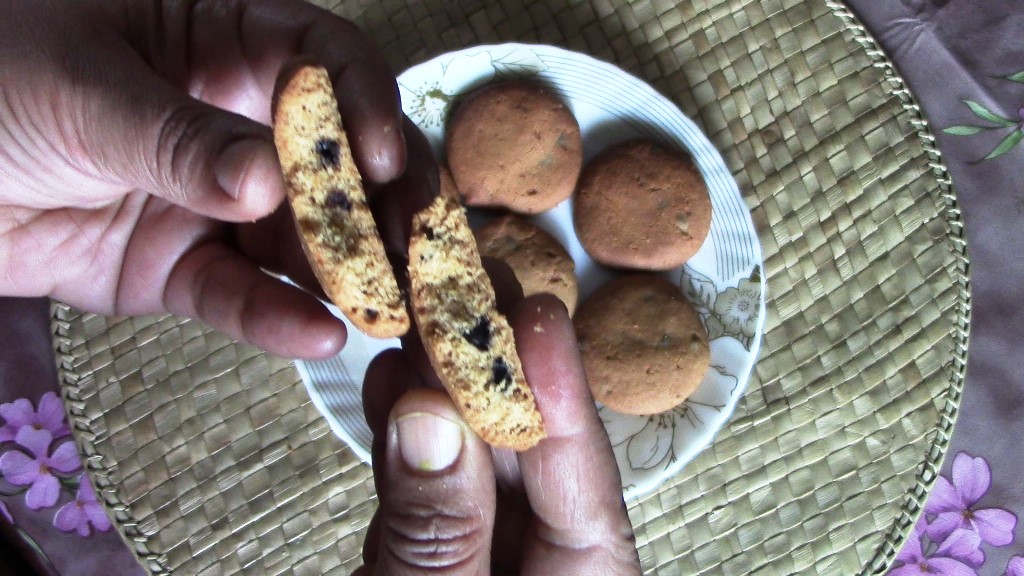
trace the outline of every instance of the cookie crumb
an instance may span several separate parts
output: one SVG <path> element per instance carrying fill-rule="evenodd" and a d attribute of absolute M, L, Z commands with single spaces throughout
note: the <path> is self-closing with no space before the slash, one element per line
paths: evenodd
<path fill-rule="evenodd" d="M 538 322 L 538 323 L 534 325 L 533 330 L 537 333 L 541 333 L 545 332 L 545 331 L 542 325 Z"/>

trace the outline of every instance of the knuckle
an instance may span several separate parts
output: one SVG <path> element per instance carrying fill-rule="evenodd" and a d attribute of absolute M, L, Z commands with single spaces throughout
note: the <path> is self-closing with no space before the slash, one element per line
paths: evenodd
<path fill-rule="evenodd" d="M 166 114 L 160 123 L 156 143 L 156 148 L 152 165 L 154 183 L 162 187 L 165 194 L 173 200 L 183 200 L 187 197 L 189 188 L 188 179 L 202 172 L 201 164 L 208 155 L 202 146 L 204 134 L 213 118 L 214 112 L 202 110 L 201 106 L 179 106 Z"/>
<path fill-rule="evenodd" d="M 436 570 L 458 566 L 473 556 L 487 544 L 488 535 L 484 529 L 483 515 L 462 513 L 451 510 L 444 510 L 434 505 L 418 504 L 406 504 L 400 508 L 394 507 L 382 517 L 383 542 L 389 551 L 400 561 L 411 566 Z"/>

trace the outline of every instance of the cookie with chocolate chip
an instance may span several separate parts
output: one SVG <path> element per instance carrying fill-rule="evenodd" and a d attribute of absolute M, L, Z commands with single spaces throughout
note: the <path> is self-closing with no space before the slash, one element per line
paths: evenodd
<path fill-rule="evenodd" d="M 468 95 L 456 105 L 446 132 L 446 151 L 449 169 L 467 206 L 503 208 L 519 213 L 535 214 L 551 208 L 571 196 L 582 164 L 582 138 L 577 120 L 561 98 L 548 88 L 536 82 L 517 80 L 489 84 Z"/>
<path fill-rule="evenodd" d="M 574 201 L 573 217 L 576 232 L 583 247 L 595 261 L 611 267 L 649 270 L 666 270 L 683 265 L 700 249 L 710 229 L 712 206 L 707 186 L 689 154 L 681 150 L 643 139 L 624 142 L 600 153 L 583 167 Z"/>
<path fill-rule="evenodd" d="M 453 198 L 441 195 L 426 209 L 415 216 L 409 250 L 410 295 L 413 316 L 431 364 L 468 424 L 489 444 L 521 451 L 530 448 L 545 437 L 545 429 L 532 392 L 526 381 L 516 349 L 512 330 L 506 318 L 497 310 L 494 290 L 482 266 L 476 244 L 463 207 Z"/>
<path fill-rule="evenodd" d="M 668 411 L 682 402 L 701 384 L 710 362 L 710 351 L 705 330 L 699 316 L 678 287 L 659 275 L 644 273 L 619 277 L 598 288 L 580 307 L 574 317 L 574 324 L 586 374 L 594 398 L 612 410 L 625 414 L 648 415 Z"/>
<path fill-rule="evenodd" d="M 361 177 L 355 164 L 343 126 L 330 79 L 325 69 L 315 65 L 302 65 L 289 72 L 278 87 L 273 104 L 273 131 L 290 204 L 303 248 L 314 272 L 327 296 L 357 328 L 371 336 L 383 338 L 401 336 L 410 326 L 407 309 L 366 200 Z"/>

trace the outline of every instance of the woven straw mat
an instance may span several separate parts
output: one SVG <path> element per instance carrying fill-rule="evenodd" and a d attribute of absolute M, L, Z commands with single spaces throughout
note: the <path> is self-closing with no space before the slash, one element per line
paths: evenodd
<path fill-rule="evenodd" d="M 514 41 L 555 44 L 615 63 L 671 97 L 722 152 L 755 219 L 765 254 L 768 307 L 760 360 L 730 423 L 700 455 L 660 489 L 628 503 L 644 568 L 650 574 L 875 574 L 885 572 L 915 521 L 945 453 L 962 392 L 969 318 L 968 267 L 962 225 L 949 178 L 912 96 L 878 47 L 844 5 L 826 0 L 593 1 L 507 3 L 466 0 L 403 2 L 366 0 L 326 6 L 356 21 L 384 49 L 396 70 L 466 46 Z M 376 504 L 370 470 L 332 432 L 311 403 L 292 364 L 231 341 L 200 323 L 174 317 L 112 318 L 80 313 L 60 304 L 54 306 L 55 340 L 71 421 L 90 473 L 123 536 L 152 574 L 348 574 L 358 566 L 362 539 Z"/>

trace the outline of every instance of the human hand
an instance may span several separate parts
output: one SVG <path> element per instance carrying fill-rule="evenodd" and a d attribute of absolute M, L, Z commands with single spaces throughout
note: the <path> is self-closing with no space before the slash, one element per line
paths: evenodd
<path fill-rule="evenodd" d="M 632 529 L 623 500 L 619 474 L 611 447 L 587 386 L 570 321 L 563 304 L 552 296 L 542 295 L 522 301 L 510 317 L 525 372 L 545 421 L 548 437 L 533 449 L 519 454 L 491 449 L 467 427 L 445 393 L 421 384 L 416 359 L 397 349 L 378 355 L 368 370 L 364 387 L 364 404 L 368 423 L 374 435 L 373 467 L 380 504 L 364 544 L 364 566 L 355 573 L 361 576 L 376 574 L 520 574 L 541 575 L 596 574 L 621 575 L 641 573 Z"/>
<path fill-rule="evenodd" d="M 4 78 L 0 99 L 0 296 L 50 296 L 91 312 L 125 315 L 171 312 L 204 320 L 216 328 L 282 356 L 315 358 L 335 354 L 345 342 L 345 327 L 309 294 L 260 271 L 284 274 L 315 292 L 319 289 L 300 248 L 284 198 L 284 185 L 268 125 L 275 79 L 285 63 L 300 54 L 314 57 L 331 72 L 357 163 L 370 188 L 393 184 L 378 195 L 403 194 L 394 183 L 407 165 L 406 139 L 395 78 L 384 59 L 353 24 L 304 2 L 284 0 L 239 0 L 138 2 L 126 0 L 2 2 L 0 60 Z"/>

